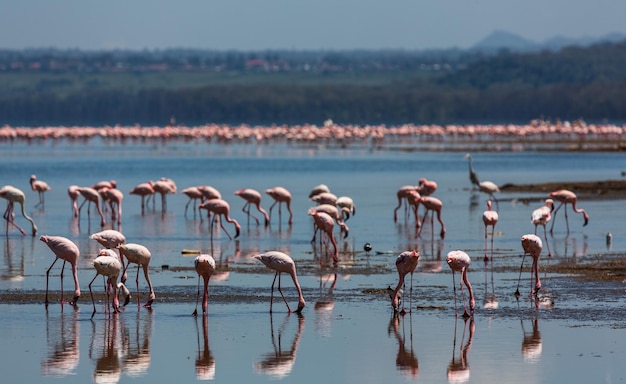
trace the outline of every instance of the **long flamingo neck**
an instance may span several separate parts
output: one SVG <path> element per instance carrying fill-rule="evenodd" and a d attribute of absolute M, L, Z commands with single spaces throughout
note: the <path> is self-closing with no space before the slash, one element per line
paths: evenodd
<path fill-rule="evenodd" d="M 467 288 L 469 293 L 469 297 L 470 309 L 474 311 L 475 305 L 475 300 L 472 287 L 469 281 L 467 273 L 467 268 L 465 268 L 462 275 L 463 281 L 465 284 Z"/>
<path fill-rule="evenodd" d="M 23 217 L 31 223 L 32 229 L 32 235 L 34 236 L 37 232 L 38 229 L 32 218 L 26 214 L 25 210 L 24 205 L 21 201 L 20 204 L 21 212 L 23 216 Z"/>

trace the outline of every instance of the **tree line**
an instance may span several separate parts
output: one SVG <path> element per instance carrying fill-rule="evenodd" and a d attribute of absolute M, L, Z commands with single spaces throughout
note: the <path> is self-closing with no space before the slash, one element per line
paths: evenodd
<path fill-rule="evenodd" d="M 455 69 L 423 77 L 409 71 L 401 77 L 391 77 L 389 82 L 377 85 L 336 83 L 302 84 L 297 82 L 220 84 L 208 86 L 172 88 L 79 90 L 69 94 L 60 95 L 50 90 L 0 95 L 0 124 L 19 125 L 88 125 L 120 124 L 165 125 L 174 117 L 179 124 L 196 125 L 208 123 L 286 124 L 321 123 L 326 119 L 345 124 L 400 124 L 525 123 L 535 118 L 619 122 L 626 119 L 626 42 L 597 45 L 585 48 L 570 47 L 557 52 L 544 52 L 529 54 L 502 52 L 496 56 L 473 60 Z"/>

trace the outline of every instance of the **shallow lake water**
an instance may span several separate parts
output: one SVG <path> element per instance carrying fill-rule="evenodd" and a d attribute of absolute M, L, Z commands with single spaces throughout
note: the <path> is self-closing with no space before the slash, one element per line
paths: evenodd
<path fill-rule="evenodd" d="M 361 383 L 446 382 L 623 382 L 626 373 L 621 364 L 626 351 L 624 284 L 620 281 L 585 281 L 564 273 L 547 273 L 546 266 L 592 264 L 621 259 L 625 247 L 624 200 L 578 200 L 591 217 L 588 225 L 568 207 L 570 232 L 566 231 L 562 208 L 547 241 L 553 255 L 548 259 L 545 244 L 540 264 L 542 287 L 538 300 L 531 299 L 530 257 L 526 258 L 520 281 L 521 298 L 515 298 L 522 258 L 521 235 L 535 232 L 529 214 L 548 197 L 542 194 L 498 193 L 499 222 L 496 226 L 493 263 L 484 264 L 484 227 L 481 220 L 488 196 L 471 190 L 465 153 L 380 151 L 279 146 L 227 145 L 170 142 L 166 144 L 108 143 L 2 144 L 1 183 L 14 185 L 26 192 L 26 211 L 40 228 L 37 237 L 23 236 L 13 228 L 1 240 L 4 258 L 0 265 L 1 324 L 0 368 L 9 382 L 53 380 L 68 382 L 161 382 L 205 380 L 228 382 L 357 382 Z M 101 180 L 115 180 L 124 193 L 122 230 L 128 241 L 145 245 L 152 251 L 150 273 L 157 297 L 151 311 L 137 306 L 134 265 L 126 283 L 134 296 L 120 314 L 106 314 L 101 278 L 93 283 L 96 311 L 94 316 L 88 285 L 95 273 L 91 264 L 99 247 L 88 235 L 102 229 L 92 207 L 89 220 L 84 207 L 79 220 L 72 218 L 67 188 L 70 184 L 89 186 Z M 626 153 L 513 152 L 472 154 L 479 177 L 500 184 L 619 179 L 626 166 Z M 231 205 L 231 214 L 242 226 L 241 235 L 232 241 L 219 227 L 210 239 L 207 220 L 190 209 L 185 216 L 186 195 L 167 195 L 167 209 L 162 211 L 160 196 L 142 215 L 139 197 L 127 194 L 134 185 L 162 177 L 175 179 L 179 191 L 188 186 L 213 185 Z M 307 214 L 309 190 L 323 182 L 333 193 L 352 197 L 358 210 L 348 221 L 349 236 L 339 240 L 339 265 L 335 268 L 322 246 L 311 244 L 312 222 Z M 415 185 L 420 176 L 437 181 L 447 231 L 444 240 L 439 237 L 439 223 L 427 220 L 419 237 L 412 217 L 393 220 L 397 189 L 404 185 Z M 64 236 L 76 242 L 81 252 L 78 271 L 82 294 L 77 308 L 60 304 L 60 261 L 50 272 L 51 305 L 43 305 L 47 271 L 55 256 L 38 238 L 41 234 Z M 307 305 L 302 314 L 289 313 L 276 292 L 271 316 L 268 309 L 273 273 L 250 256 L 266 250 L 280 250 L 294 257 Z M 284 205 L 281 223 L 275 206 L 270 227 L 258 226 L 241 211 L 244 201 L 232 193 L 241 187 L 262 190 L 280 185 L 292 192 L 293 225 L 288 224 Z M 473 319 L 456 318 L 451 269 L 444 263 L 447 252 L 462 248 L 473 258 L 469 276 L 477 300 Z M 410 275 L 402 298 L 409 314 L 394 317 L 386 288 L 398 284 L 394 258 L 406 249 L 420 249 L 421 255 L 410 296 Z M 213 254 L 219 269 L 211 280 L 208 316 L 191 317 L 196 304 L 198 282 L 192 256 L 181 255 L 183 248 Z M 31 173 L 50 184 L 43 207 L 34 207 L 38 197 L 27 184 Z M 298 297 L 289 276 L 282 276 L 282 288 L 293 309 Z M 65 295 L 74 291 L 69 268 L 65 268 Z M 28 232 L 30 228 L 17 207 L 15 221 Z M 147 287 L 140 273 L 139 284 L 141 303 L 146 299 Z M 262 205 L 268 210 L 272 199 L 263 194 Z M 362 250 L 365 243 L 373 245 L 370 253 Z M 456 305 L 462 310 L 460 291 Z M 234 228 L 225 223 L 229 235 Z"/>

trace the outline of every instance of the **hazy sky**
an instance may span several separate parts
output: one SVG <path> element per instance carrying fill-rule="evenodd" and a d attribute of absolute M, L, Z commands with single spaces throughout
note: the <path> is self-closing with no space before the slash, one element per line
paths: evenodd
<path fill-rule="evenodd" d="M 537 42 L 559 35 L 567 37 L 597 37 L 613 32 L 626 33 L 626 0 L 322 0 L 103 0 L 3 0 L 0 15 L 0 47 L 13 49 L 46 47 L 92 49 L 159 49 L 177 47 L 228 50 L 294 49 L 299 50 L 374 49 L 391 48 L 416 49 L 470 47 L 495 30 L 504 30 Z"/>

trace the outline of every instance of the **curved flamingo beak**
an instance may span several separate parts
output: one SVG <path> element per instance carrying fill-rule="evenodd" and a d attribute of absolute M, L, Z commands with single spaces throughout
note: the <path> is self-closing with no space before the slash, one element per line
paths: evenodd
<path fill-rule="evenodd" d="M 236 233 L 234 237 L 235 238 L 237 238 L 240 234 L 240 229 L 238 228 L 236 228 Z"/>

